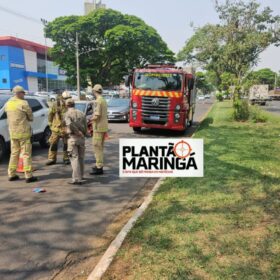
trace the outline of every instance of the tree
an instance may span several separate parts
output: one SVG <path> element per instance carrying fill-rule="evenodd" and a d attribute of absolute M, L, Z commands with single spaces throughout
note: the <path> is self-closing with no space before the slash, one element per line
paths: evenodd
<path fill-rule="evenodd" d="M 251 86 L 261 84 L 269 85 L 269 90 L 274 89 L 275 85 L 275 81 L 277 87 L 277 73 L 268 68 L 264 68 L 266 69 L 261 69 L 257 71 L 252 71 L 248 74 L 244 80 L 243 85 L 244 88 L 246 92 L 247 91 L 249 90 Z"/>
<path fill-rule="evenodd" d="M 47 37 L 53 40 L 55 44 L 50 53 L 55 62 L 62 68 L 67 71 L 67 75 L 70 83 L 75 84 L 76 78 L 75 43 L 77 32 L 79 37 L 79 42 L 81 77 L 82 84 L 86 87 L 88 79 L 93 83 L 100 83 L 104 85 L 117 84 L 121 81 L 123 76 L 133 67 L 140 67 L 148 63 L 155 63 L 161 61 L 174 61 L 174 55 L 170 50 L 154 28 L 150 27 L 142 20 L 134 16 L 124 15 L 119 12 L 109 9 L 99 9 L 86 16 L 72 16 L 60 17 L 49 23 L 46 27 L 46 33 Z"/>
<path fill-rule="evenodd" d="M 201 72 L 197 72 L 196 75 L 196 85 L 197 89 L 201 90 L 204 94 L 206 93 L 210 93 L 214 88 L 212 84 L 210 83 L 208 78 L 207 73 Z"/>
<path fill-rule="evenodd" d="M 225 72 L 232 76 L 232 80 L 235 90 L 235 98 L 239 100 L 243 81 L 246 76 L 253 66 L 257 64 L 260 55 L 268 46 L 273 45 L 279 46 L 280 40 L 280 16 L 273 16 L 271 9 L 267 7 L 260 11 L 260 4 L 253 0 L 246 2 L 239 0 L 226 0 L 223 5 L 216 1 L 216 10 L 220 19 L 220 23 L 215 25 L 208 24 L 200 28 L 195 29 L 195 34 L 186 42 L 185 46 L 178 55 L 178 60 L 194 61 L 198 62 L 206 69 L 212 71 L 215 75 L 218 86 L 222 84 L 222 76 Z"/>

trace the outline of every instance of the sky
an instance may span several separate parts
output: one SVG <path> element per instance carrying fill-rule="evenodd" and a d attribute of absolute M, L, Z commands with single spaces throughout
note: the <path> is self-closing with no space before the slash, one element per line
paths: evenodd
<path fill-rule="evenodd" d="M 170 1 L 164 0 L 102 0 L 108 7 L 127 14 L 135 15 L 141 18 L 148 24 L 156 28 L 159 33 L 171 49 L 176 53 L 183 47 L 186 40 L 192 36 L 193 30 L 191 23 L 196 27 L 202 26 L 207 23 L 214 23 L 218 22 L 218 18 L 214 9 L 214 0 L 174 0 Z M 43 18 L 50 21 L 60 16 L 71 15 L 82 15 L 84 11 L 83 0 L 0 0 L 0 35 L 10 35 L 44 44 L 43 28 L 40 19 Z M 280 47 L 269 47 L 261 56 L 258 68 L 271 68 L 275 71 L 280 71 Z M 280 15 L 280 0 L 260 0 L 263 6 L 270 6 L 275 14 Z M 24 18 L 7 12 L 7 10 L 26 16 L 28 18 Z"/>

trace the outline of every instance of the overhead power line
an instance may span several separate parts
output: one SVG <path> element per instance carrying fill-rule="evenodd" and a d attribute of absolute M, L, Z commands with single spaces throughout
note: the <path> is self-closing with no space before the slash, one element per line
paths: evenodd
<path fill-rule="evenodd" d="M 4 11 L 5 12 L 13 15 L 18 17 L 25 18 L 23 19 L 28 20 L 38 24 L 41 24 L 41 21 L 38 19 L 28 16 L 25 15 L 16 11 L 14 11 L 5 7 L 0 6 L 0 10 Z"/>

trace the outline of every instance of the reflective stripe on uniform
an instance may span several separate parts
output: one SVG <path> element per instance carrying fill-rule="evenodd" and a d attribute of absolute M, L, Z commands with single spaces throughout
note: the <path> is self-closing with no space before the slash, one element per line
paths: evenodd
<path fill-rule="evenodd" d="M 31 137 L 31 133 L 13 133 L 11 130 L 10 132 L 10 137 L 13 139 L 27 139 Z"/>
<path fill-rule="evenodd" d="M 32 166 L 24 166 L 23 170 L 26 172 L 31 172 L 32 170 Z"/>

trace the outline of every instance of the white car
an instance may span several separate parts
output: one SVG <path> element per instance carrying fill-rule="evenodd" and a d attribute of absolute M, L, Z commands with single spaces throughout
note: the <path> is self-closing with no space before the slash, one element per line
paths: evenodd
<path fill-rule="evenodd" d="M 48 125 L 48 105 L 46 99 L 34 96 L 30 96 L 26 95 L 25 99 L 29 104 L 33 112 L 34 120 L 31 125 L 32 129 L 32 138 L 33 142 L 39 142 L 42 147 L 48 147 L 48 141 L 51 134 L 50 129 Z M 10 138 L 9 133 L 7 121 L 7 116 L 5 112 L 4 107 L 6 103 L 13 95 L 6 95 L 2 94 L 4 95 L 0 95 L 0 160 L 3 158 L 9 147 Z"/>
<path fill-rule="evenodd" d="M 198 98 L 196 99 L 201 100 L 205 100 L 205 96 L 200 95 L 196 97 Z"/>

